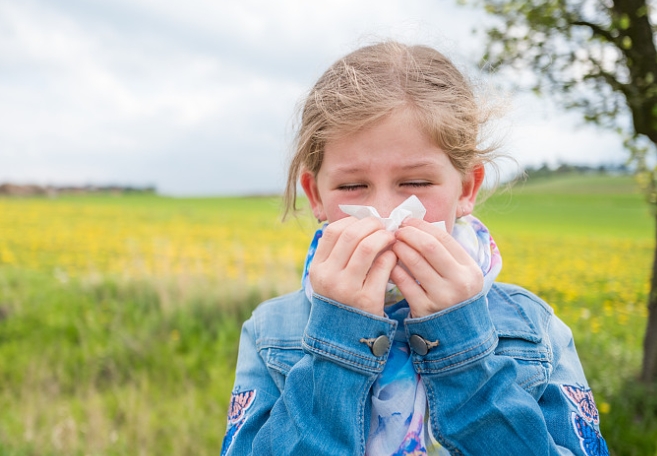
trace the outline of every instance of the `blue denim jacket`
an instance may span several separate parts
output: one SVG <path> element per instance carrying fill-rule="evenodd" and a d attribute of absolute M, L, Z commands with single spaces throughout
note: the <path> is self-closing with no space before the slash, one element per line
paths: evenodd
<path fill-rule="evenodd" d="M 424 355 L 413 352 L 414 369 L 421 375 L 427 394 L 432 435 L 453 455 L 608 455 L 606 444 L 599 433 L 599 417 L 577 355 L 570 330 L 543 301 L 520 287 L 496 283 L 487 295 L 480 294 L 463 303 L 426 317 L 405 319 L 406 336 L 418 335 L 427 341 L 440 341 Z M 365 452 L 371 409 L 370 390 L 378 374 L 382 372 L 389 352 L 377 356 L 364 340 L 385 336 L 393 340 L 397 321 L 369 314 L 317 295 L 310 304 L 302 290 L 264 302 L 243 325 L 235 381 L 222 455 L 361 455 Z"/>

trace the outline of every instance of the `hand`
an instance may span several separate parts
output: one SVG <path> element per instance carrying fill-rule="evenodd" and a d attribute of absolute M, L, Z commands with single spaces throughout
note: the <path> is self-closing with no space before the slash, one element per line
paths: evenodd
<path fill-rule="evenodd" d="M 316 293 L 346 305 L 377 315 L 384 316 L 384 306 L 386 286 L 397 260 L 396 256 L 389 248 L 396 239 L 393 234 L 385 230 L 382 222 L 373 217 L 369 217 L 359 220 L 354 217 L 346 217 L 328 225 L 321 238 L 309 270 L 309 278 L 313 288 Z"/>
<path fill-rule="evenodd" d="M 399 260 L 409 271 L 398 265 L 393 269 L 390 278 L 397 286 L 409 304 L 412 317 L 416 318 L 426 316 L 452 306 L 473 297 L 483 289 L 483 275 L 479 266 L 450 234 L 422 220 L 409 218 L 403 222 L 402 227 L 395 233 L 397 241 L 392 248 Z"/>

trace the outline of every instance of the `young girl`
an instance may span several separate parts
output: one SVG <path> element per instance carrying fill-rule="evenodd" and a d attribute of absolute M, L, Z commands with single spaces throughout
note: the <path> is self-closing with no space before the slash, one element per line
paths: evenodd
<path fill-rule="evenodd" d="M 222 455 L 500 455 L 609 454 L 599 430 L 599 416 L 568 329 L 544 302 L 521 287 L 494 282 L 501 267 L 501 255 L 484 225 L 471 215 L 492 151 L 479 148 L 481 110 L 465 78 L 447 58 L 431 48 L 388 42 L 359 49 L 338 61 L 325 72 L 306 98 L 287 187 L 287 210 L 293 209 L 299 180 L 318 222 L 324 222 L 310 246 L 301 290 L 261 304 L 242 328 L 235 382 Z"/>

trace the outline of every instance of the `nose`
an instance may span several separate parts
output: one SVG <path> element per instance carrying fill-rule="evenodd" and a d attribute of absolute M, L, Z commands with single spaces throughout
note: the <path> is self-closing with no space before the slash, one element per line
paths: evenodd
<path fill-rule="evenodd" d="M 382 218 L 388 218 L 390 215 L 393 209 L 397 207 L 405 199 L 391 192 L 377 192 L 376 196 L 368 205 L 372 206 L 377 209 L 377 211 Z"/>

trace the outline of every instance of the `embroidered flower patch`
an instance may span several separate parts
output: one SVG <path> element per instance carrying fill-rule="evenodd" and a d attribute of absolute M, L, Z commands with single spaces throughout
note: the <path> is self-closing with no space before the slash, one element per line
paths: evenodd
<path fill-rule="evenodd" d="M 590 389 L 582 386 L 576 386 L 563 384 L 561 387 L 565 394 L 573 404 L 577 406 L 579 412 L 586 420 L 595 424 L 599 424 L 599 415 L 592 393 Z"/>
<path fill-rule="evenodd" d="M 228 428 L 223 441 L 221 456 L 224 456 L 228 450 L 238 432 L 246 420 L 245 412 L 247 411 L 254 401 L 256 394 L 256 390 L 249 390 L 238 393 L 234 392 L 232 393 L 228 414 Z"/>
<path fill-rule="evenodd" d="M 609 456 L 609 451 L 606 442 L 599 432 L 594 426 L 599 423 L 599 414 L 590 388 L 579 385 L 569 385 L 563 384 L 561 387 L 566 397 L 576 406 L 579 413 L 571 413 L 573 427 L 580 441 L 581 448 L 587 456 Z"/>
<path fill-rule="evenodd" d="M 572 417 L 573 425 L 580 440 L 581 447 L 587 456 L 609 456 L 609 451 L 606 442 L 599 432 L 586 421 L 586 420 L 576 413 L 572 413 Z"/>

